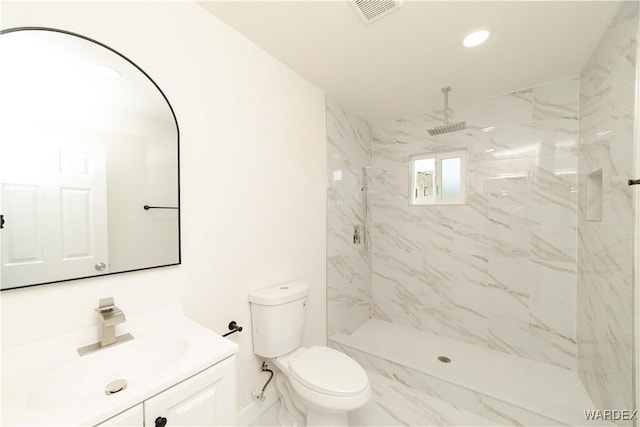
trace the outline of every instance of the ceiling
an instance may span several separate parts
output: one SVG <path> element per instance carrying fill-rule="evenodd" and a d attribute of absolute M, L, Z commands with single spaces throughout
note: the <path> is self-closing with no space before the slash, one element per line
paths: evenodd
<path fill-rule="evenodd" d="M 347 107 L 372 123 L 443 108 L 441 87 L 452 86 L 449 105 L 461 104 L 579 74 L 620 6 L 619 1 L 405 1 L 403 7 L 370 24 L 362 22 L 350 1 L 204 1 L 199 4 Z M 463 47 L 461 42 L 465 35 L 477 29 L 486 29 L 492 32 L 488 42 L 474 48 Z"/>

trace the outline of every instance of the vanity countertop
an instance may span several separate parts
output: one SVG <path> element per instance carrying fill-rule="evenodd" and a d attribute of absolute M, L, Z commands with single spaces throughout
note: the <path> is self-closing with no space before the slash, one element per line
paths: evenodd
<path fill-rule="evenodd" d="M 81 357 L 76 350 L 97 340 L 97 328 L 81 330 L 23 347 L 2 352 L 2 390 L 1 425 L 95 425 L 237 353 L 238 345 L 184 316 L 180 306 L 173 306 L 130 317 L 117 334 L 132 333 L 134 340 L 97 351 Z M 105 388 L 106 384 L 119 379 L 126 379 L 127 387 L 116 394 L 106 395 Z"/>

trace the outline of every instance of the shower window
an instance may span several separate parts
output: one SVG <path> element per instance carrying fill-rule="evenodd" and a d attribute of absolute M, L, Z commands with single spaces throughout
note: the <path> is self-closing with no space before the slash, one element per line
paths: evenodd
<path fill-rule="evenodd" d="M 424 153 L 410 157 L 410 195 L 409 199 L 411 205 L 439 205 L 464 204 L 466 191 L 466 150 L 441 153 Z"/>

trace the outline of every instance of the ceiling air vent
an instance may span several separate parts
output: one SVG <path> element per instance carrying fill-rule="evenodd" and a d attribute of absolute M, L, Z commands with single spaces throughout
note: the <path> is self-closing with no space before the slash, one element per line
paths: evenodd
<path fill-rule="evenodd" d="M 403 4 L 402 0 L 351 0 L 358 14 L 366 23 L 370 23 L 386 15 L 391 12 L 400 8 Z"/>

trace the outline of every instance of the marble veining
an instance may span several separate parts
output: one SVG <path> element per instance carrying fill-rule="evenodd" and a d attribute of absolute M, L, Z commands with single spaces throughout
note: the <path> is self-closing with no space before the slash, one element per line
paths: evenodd
<path fill-rule="evenodd" d="M 577 340 L 578 372 L 597 408 L 632 409 L 633 281 L 633 188 L 626 185 L 626 179 L 634 178 L 634 100 L 636 64 L 635 60 L 638 25 L 638 2 L 625 2 L 580 76 L 580 142 L 578 162 L 579 191 L 578 210 L 578 237 Z M 602 214 L 599 221 L 587 221 L 586 183 L 588 175 L 602 169 Z"/>
<path fill-rule="evenodd" d="M 491 420 L 491 424 L 516 425 L 611 425 L 603 422 L 585 422 L 584 409 L 594 407 L 576 372 L 532 360 L 414 329 L 372 319 L 352 334 L 336 334 L 329 344 L 354 358 L 369 372 L 383 377 L 388 383 L 407 390 L 398 393 L 412 403 L 421 395 L 445 401 L 460 410 L 468 411 Z M 392 404 L 387 409 L 397 415 L 396 419 L 407 421 L 404 417 L 421 411 L 406 402 L 403 406 L 397 399 L 398 408 L 394 413 Z M 453 361 L 449 364 L 442 364 L 437 360 L 436 355 L 447 355 Z M 385 394 L 384 388 L 373 398 L 382 404 Z M 469 420 L 467 425 L 477 425 L 478 420 Z M 429 413 L 421 415 L 429 420 Z M 422 423 L 408 425 L 434 425 Z"/>
<path fill-rule="evenodd" d="M 374 393 L 373 404 L 379 408 L 374 414 L 368 414 L 374 412 L 367 407 L 349 414 L 350 425 L 369 426 L 494 426 L 496 422 L 464 409 L 455 406 L 450 403 L 421 392 L 371 371 L 367 372 Z"/>
<path fill-rule="evenodd" d="M 457 107 L 449 114 L 452 121 L 467 120 L 467 130 L 430 138 L 425 130 L 443 122 L 442 110 L 371 125 L 333 100 L 327 98 L 328 278 L 328 335 L 354 332 L 370 317 L 410 327 L 578 372 L 597 408 L 632 408 L 632 257 L 633 199 L 625 181 L 632 177 L 636 35 L 638 23 L 638 2 L 625 2 L 582 74 Z M 422 153 L 449 151 L 467 149 L 467 204 L 452 206 L 409 206 L 409 156 Z M 602 215 L 598 221 L 586 220 L 586 175 L 600 171 L 602 175 Z M 411 399 L 396 391 L 386 396 L 386 402 L 405 402 L 410 411 L 420 411 Z M 353 225 L 366 225 L 366 238 L 362 245 L 353 245 Z M 412 373 L 396 376 L 397 367 L 383 373 L 414 387 Z M 368 213 L 365 219 L 361 187 L 369 184 Z M 362 167 L 368 168 L 369 182 L 363 182 Z M 507 415 L 500 420 L 508 424 L 517 419 Z M 393 416 L 401 424 L 409 422 Z"/>
<path fill-rule="evenodd" d="M 370 235 L 372 214 L 369 208 L 366 219 L 362 188 L 365 184 L 362 169 L 371 167 L 371 145 L 372 137 L 370 125 L 360 117 L 347 111 L 337 101 L 327 98 L 326 104 L 327 158 L 327 312 L 329 335 L 339 332 L 349 332 L 356 329 L 369 319 L 371 303 L 371 248 Z M 364 226 L 364 241 L 360 244 L 353 244 L 353 229 L 355 225 Z"/>
<path fill-rule="evenodd" d="M 426 129 L 438 124 L 443 118 L 442 110 L 378 124 L 373 129 L 373 189 L 371 197 L 374 210 L 372 296 L 374 317 L 574 370 L 576 366 L 576 233 L 577 187 L 578 77 L 566 79 L 457 107 L 452 120 L 467 120 L 468 130 L 429 138 Z M 414 154 L 466 149 L 468 154 L 467 204 L 454 206 L 408 206 L 408 158 Z"/>

